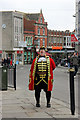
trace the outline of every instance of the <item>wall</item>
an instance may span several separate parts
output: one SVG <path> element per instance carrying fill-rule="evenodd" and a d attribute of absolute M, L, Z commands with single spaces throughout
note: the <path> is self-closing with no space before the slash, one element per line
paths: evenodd
<path fill-rule="evenodd" d="M 2 29 L 2 49 L 5 50 L 12 50 L 12 33 L 13 35 L 12 30 L 12 12 L 2 12 L 2 24 L 5 24 L 5 28 Z"/>
<path fill-rule="evenodd" d="M 2 12 L 0 12 L 0 50 L 2 50 Z"/>

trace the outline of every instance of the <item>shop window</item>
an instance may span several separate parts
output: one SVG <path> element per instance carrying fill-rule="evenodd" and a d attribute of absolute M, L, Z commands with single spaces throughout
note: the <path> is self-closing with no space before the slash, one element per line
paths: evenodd
<path fill-rule="evenodd" d="M 24 61 L 27 61 L 27 52 L 25 52 L 24 55 Z"/>
<path fill-rule="evenodd" d="M 30 52 L 28 52 L 28 62 L 30 62 Z"/>
<path fill-rule="evenodd" d="M 40 39 L 38 39 L 38 46 L 40 46 Z"/>
<path fill-rule="evenodd" d="M 22 61 L 22 54 L 17 54 L 17 62 L 18 60 L 20 64 Z"/>

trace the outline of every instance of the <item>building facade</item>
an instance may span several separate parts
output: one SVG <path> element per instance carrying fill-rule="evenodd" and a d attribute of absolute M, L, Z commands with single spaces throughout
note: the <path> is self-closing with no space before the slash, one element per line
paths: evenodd
<path fill-rule="evenodd" d="M 2 22 L 0 28 L 1 26 L 0 30 L 1 28 L 0 37 L 1 35 L 0 44 L 1 42 L 0 47 L 0 54 L 1 58 L 5 58 L 10 57 L 10 60 L 12 60 L 13 64 L 17 62 L 15 61 L 19 61 L 22 65 L 23 63 L 23 48 L 19 47 L 19 41 L 23 41 L 23 16 L 19 13 L 18 13 L 11 11 L 2 11 L 1 13 L 0 11 L 0 15 Z"/>
<path fill-rule="evenodd" d="M 68 54 L 72 52 L 74 52 L 74 47 L 75 47 L 73 43 L 71 41 L 71 32 L 69 30 L 63 31 L 52 30 L 48 30 L 48 44 L 47 42 L 48 46 L 47 49 L 48 47 L 48 53 L 49 51 L 50 55 L 51 53 L 55 60 L 58 56 L 58 58 L 63 58 L 68 57 Z"/>
<path fill-rule="evenodd" d="M 42 45 L 46 47 L 44 48 L 47 48 L 49 53 L 53 55 L 52 56 L 56 57 L 58 56 L 62 56 L 63 54 L 63 57 L 66 56 L 66 53 L 73 52 L 75 45 L 74 47 L 74 43 L 71 43 L 71 33 L 69 30 L 63 31 L 51 30 L 47 29 L 47 21 L 46 23 L 41 9 L 40 12 L 41 13 L 24 13 L 17 11 L 4 11 L 0 12 L 0 48 L 0 59 L 2 58 L 6 58 L 9 56 L 10 58 L 13 62 L 13 64 L 17 63 L 22 64 L 28 64 L 33 62 L 31 61 L 35 58 L 36 54 L 39 50 L 39 49 Z"/>
<path fill-rule="evenodd" d="M 76 5 L 75 9 L 76 7 L 75 12 L 76 12 L 74 18 L 75 16 L 75 33 L 80 43 L 80 0 L 76 0 Z M 78 53 L 80 46 L 78 44 L 78 42 L 76 42 L 75 45 L 75 51 L 77 51 Z"/>
<path fill-rule="evenodd" d="M 40 10 L 40 13 L 33 13 L 29 14 L 28 12 L 28 14 L 26 13 L 22 16 L 24 16 L 24 40 L 26 43 L 26 47 L 24 47 L 24 64 L 29 63 L 31 63 L 33 59 L 34 59 L 36 55 L 35 53 L 39 51 L 39 49 L 42 45 L 46 47 L 47 47 L 47 22 L 45 22 L 43 15 L 42 10 Z"/>

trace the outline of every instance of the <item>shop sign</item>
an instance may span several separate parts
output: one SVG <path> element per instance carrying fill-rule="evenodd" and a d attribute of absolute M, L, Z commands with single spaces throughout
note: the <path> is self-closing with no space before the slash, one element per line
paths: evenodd
<path fill-rule="evenodd" d="M 0 51 L 0 54 L 2 54 L 2 51 Z"/>
<path fill-rule="evenodd" d="M 17 51 L 17 54 L 22 54 L 24 52 L 22 51 Z"/>

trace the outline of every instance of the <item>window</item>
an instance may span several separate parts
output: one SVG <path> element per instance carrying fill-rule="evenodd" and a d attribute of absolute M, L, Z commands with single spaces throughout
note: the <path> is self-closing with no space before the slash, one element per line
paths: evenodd
<path fill-rule="evenodd" d="M 40 46 L 40 39 L 38 39 L 38 46 Z"/>
<path fill-rule="evenodd" d="M 29 45 L 29 36 L 27 39 L 27 45 Z"/>
<path fill-rule="evenodd" d="M 45 35 L 45 28 L 43 28 L 43 35 Z"/>
<path fill-rule="evenodd" d="M 38 28 L 38 35 L 40 35 L 40 28 Z"/>
<path fill-rule="evenodd" d="M 45 46 L 45 39 L 43 39 L 43 46 Z"/>
<path fill-rule="evenodd" d="M 41 18 L 41 24 L 42 22 L 42 16 Z"/>
<path fill-rule="evenodd" d="M 26 36 L 26 44 L 28 45 L 32 45 L 32 37 L 28 36 L 27 38 Z"/>
<path fill-rule="evenodd" d="M 28 40 L 27 36 L 26 39 L 26 45 L 28 41 Z"/>
<path fill-rule="evenodd" d="M 31 46 L 32 44 L 32 36 L 31 38 Z"/>

